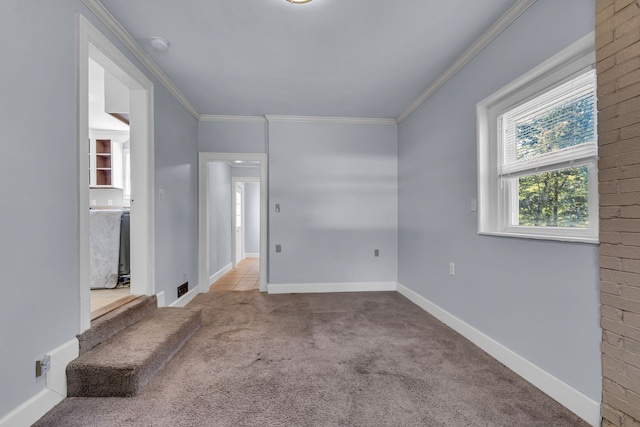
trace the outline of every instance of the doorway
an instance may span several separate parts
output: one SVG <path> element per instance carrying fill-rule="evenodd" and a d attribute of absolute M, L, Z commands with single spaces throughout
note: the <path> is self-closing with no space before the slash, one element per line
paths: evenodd
<path fill-rule="evenodd" d="M 153 207 L 152 203 L 153 185 L 153 83 L 129 61 L 127 57 L 112 45 L 110 41 L 82 16 L 78 15 L 78 170 L 78 278 L 79 312 L 78 329 L 80 333 L 90 328 L 91 321 L 90 260 L 90 230 L 89 207 L 91 203 L 88 184 L 90 179 L 89 120 L 89 61 L 92 60 L 122 83 L 129 92 L 130 181 L 130 247 L 131 293 L 138 295 L 152 295 L 154 291 L 153 281 L 154 241 Z"/>
<path fill-rule="evenodd" d="M 243 202 L 246 191 L 243 187 L 245 182 L 251 182 L 256 183 L 259 190 L 259 227 L 257 248 L 250 256 L 258 259 L 259 281 L 259 290 L 265 293 L 267 289 L 267 192 L 267 155 L 262 153 L 199 153 L 199 278 L 200 292 L 208 292 L 211 284 L 234 268 L 247 256 L 244 239 L 246 230 L 246 206 Z M 235 165 L 246 164 L 252 164 L 257 172 L 255 177 L 233 177 L 228 187 L 229 218 L 227 223 L 229 240 L 231 247 L 226 259 L 220 265 L 229 263 L 227 267 L 219 270 L 213 276 L 210 268 L 217 269 L 212 263 L 215 258 L 211 244 L 215 237 L 211 237 L 210 218 L 219 204 L 210 204 L 212 182 L 209 178 L 210 166 L 220 164 Z"/>
<path fill-rule="evenodd" d="M 233 228 L 235 236 L 235 256 L 233 260 L 233 268 L 237 268 L 239 263 L 244 259 L 244 219 L 243 221 L 244 213 L 244 183 L 240 182 L 236 182 L 234 186 L 234 196 L 232 204 L 234 207 L 234 219 Z"/>

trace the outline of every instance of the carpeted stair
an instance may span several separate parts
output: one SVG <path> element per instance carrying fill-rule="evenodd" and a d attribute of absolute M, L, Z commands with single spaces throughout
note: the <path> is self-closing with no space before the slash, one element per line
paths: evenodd
<path fill-rule="evenodd" d="M 79 336 L 81 355 L 67 366 L 67 396 L 72 397 L 126 397 L 138 395 L 153 378 L 156 373 L 170 360 L 202 324 L 202 312 L 200 308 L 157 308 L 156 297 L 142 297 L 97 320 L 90 330 Z"/>

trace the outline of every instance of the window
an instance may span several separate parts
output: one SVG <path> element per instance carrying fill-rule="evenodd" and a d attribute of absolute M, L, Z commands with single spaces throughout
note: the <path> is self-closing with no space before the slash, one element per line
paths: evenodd
<path fill-rule="evenodd" d="M 598 242 L 597 136 L 596 127 L 596 83 L 592 39 L 585 38 L 502 90 L 478 104 L 478 183 L 479 233 L 562 240 Z"/>

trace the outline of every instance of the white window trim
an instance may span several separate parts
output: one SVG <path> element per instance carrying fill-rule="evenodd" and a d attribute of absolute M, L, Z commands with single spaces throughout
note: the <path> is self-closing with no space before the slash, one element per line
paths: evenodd
<path fill-rule="evenodd" d="M 511 237 L 577 242 L 598 243 L 598 208 L 599 204 L 597 196 L 597 164 L 590 161 L 589 178 L 590 193 L 589 204 L 589 213 L 592 226 L 588 229 L 552 227 L 533 227 L 505 226 L 507 212 L 500 212 L 501 206 L 500 201 L 501 193 L 498 174 L 498 130 L 495 124 L 500 111 L 506 106 L 525 102 L 552 87 L 557 86 L 594 67 L 595 61 L 595 36 L 592 32 L 535 68 L 477 104 L 477 190 L 478 234 Z M 581 163 L 575 162 L 576 167 Z"/>

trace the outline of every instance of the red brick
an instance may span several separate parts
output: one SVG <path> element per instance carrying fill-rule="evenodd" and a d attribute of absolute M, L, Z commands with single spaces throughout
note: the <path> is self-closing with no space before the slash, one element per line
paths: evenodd
<path fill-rule="evenodd" d="M 639 381 L 640 381 L 640 368 L 627 364 L 624 364 L 624 371 L 623 371 L 626 376 L 634 380 Z"/>
<path fill-rule="evenodd" d="M 640 165 L 630 165 L 626 166 L 619 166 L 618 168 L 605 170 L 600 172 L 599 177 L 600 181 L 604 181 L 619 180 L 627 179 L 640 178 Z M 638 128 L 639 136 L 640 134 L 640 125 L 639 123 Z"/>
<path fill-rule="evenodd" d="M 618 397 L 614 396 L 607 392 L 603 392 L 603 402 L 607 403 L 613 407 L 618 409 L 625 413 L 625 414 L 630 415 L 634 417 L 640 417 L 640 408 L 637 408 L 627 402 L 623 400 Z"/>
<path fill-rule="evenodd" d="M 602 353 L 607 355 L 626 364 L 639 368 L 640 362 L 640 356 L 627 351 L 624 349 L 619 347 L 615 347 L 603 341 L 602 346 Z M 611 375 L 607 375 L 607 378 L 615 380 L 615 378 Z M 604 374 L 604 371 L 609 372 L 614 372 L 611 370 L 602 369 Z M 640 380 L 636 380 L 638 384 L 640 387 Z M 622 375 L 619 372 L 618 375 Z"/>
<path fill-rule="evenodd" d="M 609 169 L 618 167 L 618 158 L 617 154 L 609 157 L 601 157 L 598 162 L 598 166 L 599 170 Z"/>
<path fill-rule="evenodd" d="M 633 313 L 629 312 L 622 312 L 623 323 L 628 324 L 628 325 L 633 327 L 640 328 L 640 314 Z M 611 319 L 614 320 L 616 319 Z"/>
<path fill-rule="evenodd" d="M 620 296 L 621 294 L 621 285 L 620 285 L 616 283 L 603 281 L 602 283 L 601 281 L 601 291 L 612 295 Z M 601 307 L 605 307 L 607 306 L 603 306 Z"/>
<path fill-rule="evenodd" d="M 634 246 L 640 246 L 640 233 L 620 233 L 620 241 L 623 245 Z"/>
<path fill-rule="evenodd" d="M 621 206 L 632 205 L 640 203 L 640 193 L 625 193 L 623 194 L 604 194 L 600 195 L 600 206 Z M 615 230 L 618 231 L 627 231 L 625 230 Z M 612 231 L 610 230 L 604 230 L 607 231 Z"/>
<path fill-rule="evenodd" d="M 619 411 L 616 410 L 610 406 L 605 404 L 602 407 L 603 427 L 622 427 L 623 418 L 623 414 Z"/>
<path fill-rule="evenodd" d="M 603 293 L 601 296 L 601 303 L 608 306 L 631 312 L 640 313 L 640 301 L 631 300 L 617 296 Z M 626 329 L 622 329 L 619 324 L 614 325 L 610 324 L 611 328 L 605 328 L 605 329 L 630 337 L 635 337 L 640 340 L 640 329 L 634 330 L 630 328 Z M 607 320 L 603 318 L 603 322 Z"/>
<path fill-rule="evenodd" d="M 596 51 L 609 44 L 613 42 L 615 33 L 614 30 L 608 32 L 600 35 L 596 38 L 595 43 L 595 47 Z M 602 70 L 599 65 L 603 62 L 609 59 L 614 60 L 611 62 L 615 63 L 615 56 L 611 56 L 599 62 L 597 67 L 598 73 Z"/>
<path fill-rule="evenodd" d="M 605 83 L 598 85 L 597 92 L 598 97 L 603 97 L 603 96 L 611 94 L 616 91 L 615 81 L 610 81 L 612 82 Z"/>
<path fill-rule="evenodd" d="M 615 0 L 614 7 L 615 12 L 617 12 L 626 7 L 632 3 L 633 3 L 637 0 Z"/>
<path fill-rule="evenodd" d="M 598 123 L 602 123 L 618 116 L 618 104 L 617 104 L 606 108 L 600 111 L 598 111 Z"/>
<path fill-rule="evenodd" d="M 639 151 L 638 150 L 640 139 L 635 139 L 615 141 L 606 145 L 599 144 L 599 155 L 602 157 L 607 157 L 615 155 L 619 155 L 631 152 Z M 619 163 L 622 163 L 623 159 L 619 157 Z M 599 176 L 603 174 L 600 172 Z"/>
<path fill-rule="evenodd" d="M 624 272 L 612 270 L 602 269 L 600 271 L 601 280 L 604 282 L 610 282 L 617 283 L 622 285 L 635 286 L 640 287 L 640 274 L 636 273 Z"/>
<path fill-rule="evenodd" d="M 623 265 L 621 259 L 615 257 L 601 256 L 600 259 L 600 268 L 603 268 L 613 270 L 623 270 L 622 265 Z"/>
<path fill-rule="evenodd" d="M 620 114 L 625 114 L 632 111 L 640 110 L 640 97 L 635 97 L 616 105 Z"/>
<path fill-rule="evenodd" d="M 602 129 L 599 129 L 598 140 L 598 144 L 602 146 L 603 145 L 611 144 L 619 141 L 620 132 L 616 129 L 608 132 L 602 132 Z"/>
<path fill-rule="evenodd" d="M 628 272 L 636 273 L 640 273 L 640 260 L 638 259 L 625 259 L 620 261 L 622 261 L 622 270 Z M 640 252 L 640 248 L 638 248 L 638 252 Z"/>
<path fill-rule="evenodd" d="M 631 124 L 628 126 L 620 128 L 620 140 L 624 140 L 629 139 L 640 137 L 640 124 Z"/>
<path fill-rule="evenodd" d="M 636 151 L 632 152 L 629 152 L 624 154 L 619 160 L 619 164 L 620 166 L 624 166 L 636 164 L 640 164 L 640 151 Z M 640 146 L 640 139 L 637 139 L 636 143 Z"/>
<path fill-rule="evenodd" d="M 621 209 L 620 216 L 621 218 L 630 219 L 640 219 L 640 206 L 626 206 L 619 209 Z M 623 184 L 627 181 L 624 181 L 620 184 Z"/>
<path fill-rule="evenodd" d="M 616 232 L 602 232 L 602 230 L 599 234 L 599 239 L 601 243 L 617 244 L 621 242 L 621 238 L 620 233 Z"/>
<path fill-rule="evenodd" d="M 624 75 L 620 77 L 616 80 L 616 86 L 617 90 L 623 90 L 627 86 L 635 83 L 640 82 L 640 68 L 634 71 Z"/>
<path fill-rule="evenodd" d="M 599 216 L 601 219 L 605 219 L 620 218 L 621 216 L 622 207 L 612 206 L 610 207 L 601 207 L 600 209 Z M 609 182 L 605 183 L 600 183 L 600 194 L 614 194 L 618 191 L 601 191 L 603 187 L 608 184 L 613 184 L 613 187 L 617 190 L 617 182 Z"/>
<path fill-rule="evenodd" d="M 640 123 L 640 109 L 632 112 L 607 120 L 603 123 L 599 124 L 600 128 L 603 132 L 606 132 L 617 129 L 625 129 L 632 128 L 636 125 Z M 640 130 L 638 131 L 638 135 L 635 135 L 627 137 L 624 136 L 625 132 L 630 132 L 628 131 L 622 130 L 620 134 L 621 139 L 627 139 L 635 137 L 640 135 Z M 636 126 L 640 129 L 640 125 Z"/>
<path fill-rule="evenodd" d="M 606 368 L 620 373 L 624 373 L 625 371 L 625 364 L 619 360 L 615 359 L 608 355 L 603 355 L 602 358 L 602 365 Z"/>
<path fill-rule="evenodd" d="M 635 71 L 640 67 L 640 58 L 636 57 L 622 63 L 617 63 L 613 66 L 609 67 L 610 62 L 613 57 L 608 57 L 598 63 L 597 68 L 598 75 L 597 79 L 598 83 L 606 83 L 613 80 L 619 79 L 619 78 Z M 640 39 L 640 29 L 638 33 Z M 619 86 L 615 87 L 619 89 Z"/>
<path fill-rule="evenodd" d="M 640 232 L 640 221 L 632 219 L 612 218 L 601 218 L 600 225 L 600 230 L 605 231 L 632 232 Z M 603 246 L 601 246 L 601 254 L 603 255 L 620 256 L 622 252 L 633 255 L 630 256 L 622 256 L 627 258 L 632 257 L 634 258 L 638 256 L 636 248 L 626 248 L 623 246 L 612 247 L 611 245 L 603 245 L 607 250 L 603 252 Z M 640 193 L 630 193 L 633 194 L 640 194 Z"/>
<path fill-rule="evenodd" d="M 622 63 L 634 58 L 640 55 L 640 42 L 637 42 L 616 53 L 615 58 L 617 63 Z"/>
<path fill-rule="evenodd" d="M 597 22 L 596 27 L 596 38 L 603 34 L 616 28 L 621 26 L 628 21 L 632 19 L 637 15 L 637 11 L 632 8 L 624 8 L 619 11 L 612 16 Z"/>
<path fill-rule="evenodd" d="M 610 331 L 605 330 L 604 332 L 603 330 L 603 336 L 602 341 L 612 346 L 616 347 L 620 347 L 624 348 L 623 346 L 622 347 L 623 341 L 622 336 L 621 336 Z M 630 351 L 630 350 L 625 348 L 626 349 L 624 350 Z"/>
<path fill-rule="evenodd" d="M 601 110 L 612 105 L 617 104 L 626 100 L 636 97 L 640 95 L 640 83 L 636 83 L 627 87 L 625 90 L 620 91 L 616 91 L 605 95 L 598 90 L 598 109 Z"/>
<path fill-rule="evenodd" d="M 636 287 L 630 286 L 620 285 L 619 296 L 626 299 L 632 299 L 630 300 L 640 301 L 640 287 Z"/>
<path fill-rule="evenodd" d="M 604 306 L 601 306 L 601 316 L 610 319 L 614 321 L 622 321 L 623 319 L 623 312 L 622 310 L 607 306 L 602 305 Z"/>

